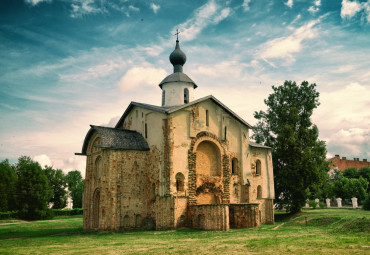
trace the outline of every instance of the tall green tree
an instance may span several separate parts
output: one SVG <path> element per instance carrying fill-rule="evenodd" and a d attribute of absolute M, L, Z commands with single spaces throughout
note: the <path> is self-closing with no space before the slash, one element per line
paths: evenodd
<path fill-rule="evenodd" d="M 30 157 L 23 156 L 18 159 L 18 162 L 15 166 L 15 170 L 17 174 L 18 178 L 17 187 L 17 209 L 19 210 L 19 214 L 20 218 L 29 220 L 46 219 L 51 217 L 51 212 L 48 207 L 48 203 L 52 195 L 52 190 L 50 186 L 47 177 L 38 162 L 32 161 Z"/>
<path fill-rule="evenodd" d="M 53 204 L 52 208 L 55 209 L 61 209 L 65 207 L 66 207 L 67 201 L 67 192 L 66 187 L 67 189 L 66 177 L 61 169 L 53 169 L 53 168 L 49 166 L 45 166 L 44 171 L 47 178 L 48 178 L 49 184 L 53 191 L 53 194 L 49 202 Z"/>
<path fill-rule="evenodd" d="M 73 208 L 82 208 L 82 200 L 84 189 L 84 185 L 85 181 L 83 179 L 80 171 L 76 170 L 67 173 L 66 178 L 67 184 L 73 203 Z"/>
<path fill-rule="evenodd" d="M 16 192 L 17 176 L 15 173 L 14 169 L 7 159 L 0 162 L 0 212 L 10 211 L 16 209 L 16 196 L 15 198 Z"/>
<path fill-rule="evenodd" d="M 343 171 L 343 176 L 347 178 L 359 178 L 359 174 L 357 169 L 355 167 L 351 167 L 346 169 Z"/>
<path fill-rule="evenodd" d="M 272 147 L 276 202 L 280 208 L 284 207 L 290 212 L 295 212 L 300 211 L 312 190 L 317 189 L 325 180 L 327 176 L 328 164 L 325 160 L 326 156 L 326 150 L 325 143 L 318 139 L 319 132 L 317 127 L 312 123 L 311 118 L 314 109 L 319 106 L 319 94 L 316 90 L 316 84 L 309 84 L 306 80 L 299 85 L 291 81 L 285 81 L 283 85 L 277 87 L 273 86 L 273 93 L 264 101 L 268 108 L 267 111 L 254 112 L 254 117 L 259 121 L 254 129 L 254 133 L 252 137 L 256 142 Z"/>

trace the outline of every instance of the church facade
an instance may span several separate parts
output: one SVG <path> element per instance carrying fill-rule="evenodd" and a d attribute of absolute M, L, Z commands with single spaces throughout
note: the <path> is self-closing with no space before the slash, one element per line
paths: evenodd
<path fill-rule="evenodd" d="M 76 154 L 86 156 L 86 179 L 83 205 L 84 209 L 84 230 L 155 229 L 173 229 L 186 227 L 210 230 L 227 230 L 231 228 L 257 227 L 261 224 L 274 224 L 274 187 L 271 148 L 254 143 L 249 140 L 250 125 L 212 95 L 194 101 L 194 91 L 198 86 L 182 71 L 187 57 L 181 50 L 177 39 L 175 49 L 169 57 L 174 69 L 174 73 L 166 77 L 159 85 L 162 90 L 162 106 L 157 106 L 134 102 L 130 104 L 114 128 L 96 126 L 92 125 L 85 138 L 81 153 Z"/>

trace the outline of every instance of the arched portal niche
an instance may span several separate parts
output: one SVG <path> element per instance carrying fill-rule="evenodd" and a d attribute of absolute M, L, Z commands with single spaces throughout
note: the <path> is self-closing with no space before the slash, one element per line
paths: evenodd
<path fill-rule="evenodd" d="M 210 141 L 202 141 L 198 146 L 196 150 L 196 170 L 197 174 L 200 174 L 212 176 L 221 176 L 221 168 L 220 151 L 216 144 Z"/>
<path fill-rule="evenodd" d="M 99 226 L 99 219 L 100 201 L 100 190 L 98 189 L 96 189 L 93 196 L 92 214 L 92 224 L 94 229 L 97 229 Z"/>

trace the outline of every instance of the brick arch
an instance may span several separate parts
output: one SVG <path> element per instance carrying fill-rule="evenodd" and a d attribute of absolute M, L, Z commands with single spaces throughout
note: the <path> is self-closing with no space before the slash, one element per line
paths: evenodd
<path fill-rule="evenodd" d="M 194 153 L 194 151 L 195 153 L 199 144 L 205 141 L 213 142 L 216 146 L 217 146 L 221 153 L 221 155 L 223 155 L 227 152 L 226 151 L 224 147 L 221 143 L 217 136 L 212 133 L 208 132 L 199 132 L 196 137 L 192 140 L 190 148 L 190 151 Z"/>
<path fill-rule="evenodd" d="M 221 197 L 221 203 L 228 203 L 230 200 L 230 176 L 230 160 L 227 151 L 221 141 L 217 137 L 217 136 L 209 132 L 200 132 L 192 141 L 188 153 L 188 164 L 189 174 L 188 179 L 189 195 L 189 199 L 188 201 L 191 206 L 197 204 L 196 192 L 197 190 L 197 163 L 197 152 L 200 147 L 205 142 L 212 146 L 218 151 L 220 170 L 219 168 L 220 173 L 215 178 L 221 178 L 222 183 L 218 183 L 223 186 Z"/>

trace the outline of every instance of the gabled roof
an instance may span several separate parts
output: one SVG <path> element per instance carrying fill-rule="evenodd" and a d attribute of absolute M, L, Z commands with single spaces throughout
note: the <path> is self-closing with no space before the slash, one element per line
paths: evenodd
<path fill-rule="evenodd" d="M 249 145 L 253 147 L 262 148 L 271 149 L 271 147 L 262 145 L 254 142 L 252 142 L 250 140 Z"/>
<path fill-rule="evenodd" d="M 131 102 L 130 104 L 118 122 L 115 127 L 116 128 L 120 127 L 127 116 L 134 106 L 138 106 L 147 109 L 167 114 L 169 114 L 185 108 L 193 105 L 207 100 L 211 100 L 222 108 L 227 112 L 237 119 L 240 123 L 248 127 L 248 128 L 252 128 L 252 126 L 240 117 L 230 109 L 213 96 L 209 94 L 209 96 L 204 97 L 190 102 L 190 103 L 177 106 L 166 107 L 154 106 L 155 105 L 144 104 L 136 102 Z"/>
<path fill-rule="evenodd" d="M 82 149 L 82 153 L 76 153 L 76 155 L 86 155 L 89 142 L 91 138 L 95 131 L 98 132 L 101 140 L 99 147 L 102 148 L 106 148 L 122 150 L 137 150 L 142 151 L 149 150 L 149 146 L 141 134 L 135 131 L 107 127 L 97 126 L 92 125 L 86 136 L 83 145 Z"/>

